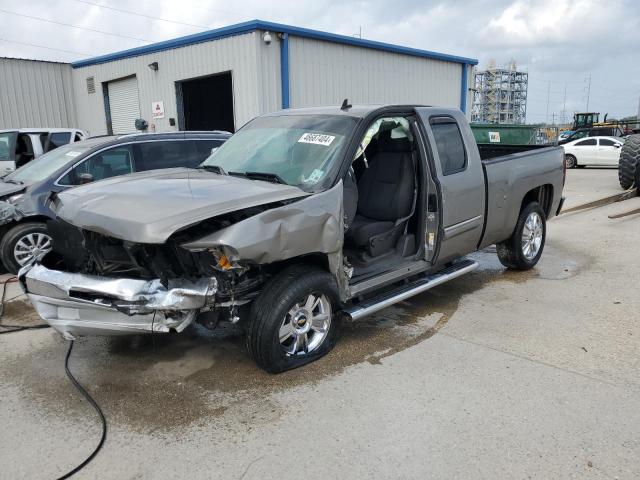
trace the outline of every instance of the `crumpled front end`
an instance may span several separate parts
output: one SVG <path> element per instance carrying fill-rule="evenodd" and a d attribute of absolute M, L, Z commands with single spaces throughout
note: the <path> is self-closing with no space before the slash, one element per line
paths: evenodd
<path fill-rule="evenodd" d="M 104 335 L 135 334 L 157 332 L 182 331 L 193 321 L 198 312 L 205 310 L 214 302 L 218 286 L 216 278 L 201 278 L 194 281 L 186 279 L 169 279 L 165 286 L 159 279 L 150 280 L 126 278 L 113 278 L 54 270 L 35 263 L 22 269 L 19 276 L 22 286 L 39 315 L 49 324 L 67 338 L 86 335 Z"/>

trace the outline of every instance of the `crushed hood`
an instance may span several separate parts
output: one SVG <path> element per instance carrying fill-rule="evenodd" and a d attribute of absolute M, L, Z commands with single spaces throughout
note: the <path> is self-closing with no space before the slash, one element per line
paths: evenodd
<path fill-rule="evenodd" d="M 144 172 L 102 181 L 71 189 L 60 193 L 56 213 L 62 219 L 78 227 L 124 240 L 140 243 L 164 243 L 174 232 L 215 216 L 263 204 L 303 197 L 310 195 L 297 187 L 231 176 L 220 175 L 202 170 L 180 168 Z"/>
<path fill-rule="evenodd" d="M 16 184 L 5 182 L 0 181 L 0 197 L 6 197 L 10 195 L 18 193 L 26 189 L 26 185 L 22 184 Z"/>

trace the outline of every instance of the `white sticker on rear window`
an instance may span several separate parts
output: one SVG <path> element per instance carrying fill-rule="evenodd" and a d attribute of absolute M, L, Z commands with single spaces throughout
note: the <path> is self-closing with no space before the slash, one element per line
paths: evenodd
<path fill-rule="evenodd" d="M 297 142 L 302 143 L 308 143 L 326 146 L 328 146 L 332 143 L 335 138 L 335 136 L 328 135 L 324 134 L 310 133 L 304 133 Z"/>
<path fill-rule="evenodd" d="M 65 156 L 70 157 L 72 158 L 77 156 L 81 154 L 81 152 L 77 151 L 70 151 L 66 153 Z"/>

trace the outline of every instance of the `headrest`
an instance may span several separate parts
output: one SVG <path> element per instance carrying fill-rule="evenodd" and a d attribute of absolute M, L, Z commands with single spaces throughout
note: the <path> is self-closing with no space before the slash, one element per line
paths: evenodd
<path fill-rule="evenodd" d="M 411 143 L 407 137 L 397 138 L 391 138 L 391 129 L 387 130 L 382 130 L 382 128 L 378 136 L 378 148 L 380 152 L 411 152 Z"/>

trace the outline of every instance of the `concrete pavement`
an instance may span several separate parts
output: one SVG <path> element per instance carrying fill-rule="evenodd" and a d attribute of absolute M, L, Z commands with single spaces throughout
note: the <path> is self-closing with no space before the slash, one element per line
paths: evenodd
<path fill-rule="evenodd" d="M 550 222 L 547 247 L 539 266 L 531 272 L 508 272 L 499 265 L 491 249 L 477 254 L 481 270 L 381 312 L 364 322 L 346 327 L 337 348 L 320 362 L 276 377 L 260 371 L 246 357 L 239 333 L 230 327 L 214 335 L 196 328 L 180 336 L 80 340 L 70 366 L 106 411 L 110 432 L 103 452 L 76 478 L 127 479 L 154 478 L 308 478 L 412 478 L 419 479 L 608 478 L 631 479 L 640 478 L 640 337 L 638 284 L 640 215 L 611 221 L 606 215 L 640 206 L 640 197 L 625 202 L 559 217 Z M 0 448 L 0 478 L 54 478 L 79 463 L 100 438 L 97 418 L 64 377 L 63 363 L 66 343 L 49 329 L 0 336 L 0 423 L 3 433 Z M 18 307 L 24 321 L 36 320 L 24 304 Z"/>
<path fill-rule="evenodd" d="M 603 167 L 599 168 L 595 167 L 588 167 L 580 169 L 569 169 L 567 172 L 566 182 L 563 193 L 566 197 L 564 208 L 569 208 L 598 200 L 603 198 L 622 193 L 623 189 L 619 185 L 617 168 Z"/>

